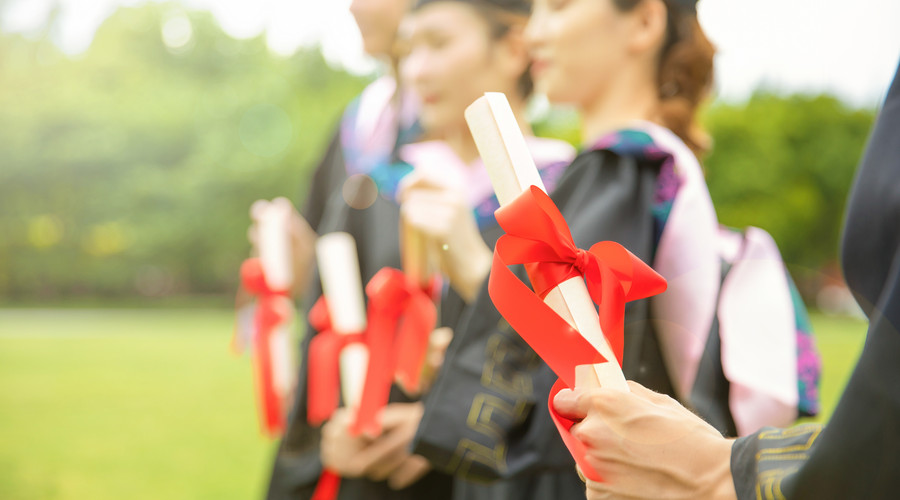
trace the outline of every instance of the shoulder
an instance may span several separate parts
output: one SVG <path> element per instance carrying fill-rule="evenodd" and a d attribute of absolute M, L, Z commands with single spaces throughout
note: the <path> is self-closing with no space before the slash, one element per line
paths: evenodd
<path fill-rule="evenodd" d="M 532 136 L 528 136 L 526 140 L 527 145 L 537 167 L 541 169 L 547 166 L 562 163 L 570 163 L 575 157 L 577 152 L 574 146 L 562 140 Z"/>
<path fill-rule="evenodd" d="M 390 125 L 398 122 L 399 109 L 395 104 L 395 95 L 397 91 L 397 85 L 395 79 L 390 76 L 382 76 L 371 83 L 354 99 L 346 107 L 341 119 L 341 138 L 345 145 L 363 147 L 367 144 L 374 142 L 383 143 L 393 143 L 396 135 L 396 126 Z M 377 137 L 386 134 L 393 137 Z"/>
<path fill-rule="evenodd" d="M 583 153 L 610 153 L 621 158 L 632 158 L 639 161 L 663 161 L 674 156 L 671 146 L 666 147 L 667 129 L 645 122 L 637 122 L 632 126 L 612 131 L 598 138 L 586 146 Z"/>

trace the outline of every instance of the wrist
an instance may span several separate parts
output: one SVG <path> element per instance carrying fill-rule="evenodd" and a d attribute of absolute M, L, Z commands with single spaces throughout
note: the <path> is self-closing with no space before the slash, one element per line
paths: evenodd
<path fill-rule="evenodd" d="M 711 497 L 720 500 L 737 500 L 737 495 L 731 471 L 731 453 L 735 439 L 720 439 L 715 440 L 713 448 L 714 454 L 715 464 L 711 472 Z"/>
<path fill-rule="evenodd" d="M 451 258 L 456 261 L 452 267 L 457 271 L 450 275 L 451 285 L 467 303 L 473 302 L 490 270 L 492 259 L 492 254 L 490 250 L 480 239 L 477 245 L 473 245 L 464 252 L 455 254 Z"/>

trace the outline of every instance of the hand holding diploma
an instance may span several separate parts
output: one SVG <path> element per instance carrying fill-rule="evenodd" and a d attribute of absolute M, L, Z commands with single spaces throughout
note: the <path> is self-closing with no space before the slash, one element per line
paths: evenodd
<path fill-rule="evenodd" d="M 496 214 L 498 222 L 507 233 L 496 244 L 489 285 L 490 297 L 500 313 L 548 364 L 560 378 L 551 392 L 551 397 L 565 387 L 601 387 L 623 391 L 629 391 L 621 367 L 625 302 L 654 295 L 665 290 L 665 280 L 624 248 L 613 242 L 599 242 L 586 251 L 576 247 L 565 219 L 546 193 L 511 109 L 503 94 L 487 93 L 466 109 L 466 118 L 501 205 Z M 569 430 L 574 422 L 550 410 L 566 446 L 588 478 L 598 481 L 602 478 L 586 460 L 584 444 L 575 439 Z M 506 266 L 524 263 L 534 290 L 524 285 Z"/>
<path fill-rule="evenodd" d="M 450 277 L 451 283 L 466 301 L 471 301 L 488 271 L 490 251 L 483 242 L 471 212 L 463 196 L 453 187 L 430 178 L 427 172 L 419 170 L 410 174 L 402 181 L 398 193 L 398 198 L 401 202 L 401 213 L 400 242 L 403 272 L 412 283 L 430 296 L 439 306 L 442 292 L 440 272 L 442 268 Z M 422 395 L 429 388 L 443 362 L 443 355 L 453 335 L 451 328 L 439 328 L 429 333 L 421 366 L 421 373 L 417 384 L 412 384 L 400 377 L 397 384 L 410 396 Z M 473 261 L 478 261 L 477 254 L 484 258 L 485 269 L 472 272 L 479 266 L 467 265 L 464 259 L 468 257 Z"/>
<path fill-rule="evenodd" d="M 423 172 L 413 172 L 403 179 L 397 198 L 401 201 L 402 233 L 412 235 L 404 236 L 405 241 L 419 239 L 422 243 L 418 244 L 428 253 L 426 263 L 437 262 L 441 270 L 449 277 L 451 286 L 469 303 L 474 299 L 490 269 L 491 251 L 482 239 L 473 213 L 463 194 L 453 187 L 432 178 Z"/>
<path fill-rule="evenodd" d="M 586 460 L 604 478 L 603 482 L 586 480 L 588 499 L 628 498 L 635 499 L 681 498 L 730 499 L 736 498 L 730 467 L 732 440 L 725 439 L 718 431 L 670 397 L 652 391 L 635 382 L 628 381 L 630 392 L 605 389 L 564 389 L 555 396 L 553 403 L 560 415 L 578 422 L 571 429 L 572 435 L 587 446 Z"/>
<path fill-rule="evenodd" d="M 294 312 L 293 304 L 287 295 L 295 282 L 294 266 L 290 254 L 289 228 L 293 209 L 288 200 L 254 205 L 255 249 L 258 257 L 247 259 L 241 266 L 241 287 L 238 297 L 238 320 L 233 345 L 239 351 L 250 349 L 252 353 L 262 429 L 268 436 L 278 436 L 284 431 L 287 409 L 293 396 L 296 380 L 289 331 Z M 240 299 L 243 295 L 253 296 L 256 300 L 248 306 L 243 305 Z"/>
<path fill-rule="evenodd" d="M 315 245 L 322 285 L 324 302 L 318 302 L 310 312 L 310 320 L 320 332 L 309 343 L 308 398 L 307 418 L 313 425 L 333 418 L 340 395 L 347 411 L 339 417 L 355 427 L 360 417 L 359 407 L 361 402 L 370 360 L 368 347 L 364 341 L 367 320 L 355 241 L 348 233 L 330 233 L 319 238 Z M 323 457 L 340 456 L 340 461 L 325 465 L 313 496 L 313 500 L 334 500 L 340 486 L 340 472 L 328 465 L 339 465 L 358 448 L 357 441 L 332 444 L 323 442 L 320 451 Z M 332 446 L 326 453 L 325 446 Z M 347 433 L 359 436 L 359 432 Z"/>
<path fill-rule="evenodd" d="M 252 223 L 248 230 L 248 239 L 253 247 L 252 253 L 267 261 L 273 258 L 285 264 L 279 266 L 291 271 L 291 290 L 292 296 L 301 297 L 308 283 L 315 254 L 315 243 L 318 236 L 287 198 L 280 197 L 272 200 L 258 200 L 251 205 L 250 212 Z M 271 240 L 275 238 L 282 239 L 285 243 L 283 249 L 276 249 L 275 252 L 286 253 L 284 257 L 272 254 L 272 250 L 264 249 L 263 240 Z M 275 214 L 283 221 L 276 224 L 268 223 L 272 219 L 271 214 Z"/>
<path fill-rule="evenodd" d="M 410 454 L 409 445 L 416 431 L 423 412 L 423 405 L 419 403 L 391 403 L 380 413 L 379 418 L 383 431 L 377 438 L 363 435 L 353 436 L 349 430 L 351 423 L 351 417 L 345 409 L 338 410 L 322 428 L 321 457 L 324 466 L 335 471 L 343 477 L 366 477 L 374 481 L 387 481 L 389 486 L 394 489 L 403 489 L 414 483 L 431 469 L 429 462 L 421 456 Z"/>
<path fill-rule="evenodd" d="M 406 486 L 430 469 L 421 457 L 411 457 L 408 448 L 422 414 L 422 404 L 388 404 L 391 382 L 396 375 L 410 387 L 419 387 L 423 362 L 428 358 L 428 333 L 432 332 L 436 315 L 433 301 L 400 270 L 383 268 L 367 283 L 368 308 L 364 301 L 355 244 L 348 233 L 331 233 L 318 238 L 317 253 L 325 300 L 317 303 L 310 312 L 310 322 L 319 333 L 310 341 L 307 419 L 314 425 L 324 422 L 320 452 L 324 470 L 313 499 L 327 500 L 335 497 L 341 476 L 356 477 L 365 476 Z M 345 407 L 337 410 L 338 380 Z M 338 364 L 340 376 L 336 378 Z"/>

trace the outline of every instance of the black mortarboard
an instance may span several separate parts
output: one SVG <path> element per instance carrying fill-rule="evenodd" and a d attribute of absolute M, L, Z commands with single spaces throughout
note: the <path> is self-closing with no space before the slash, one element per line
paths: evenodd
<path fill-rule="evenodd" d="M 696 7 L 698 0 L 670 0 L 673 4 L 690 12 L 696 12 Z"/>
<path fill-rule="evenodd" d="M 413 9 L 417 9 L 427 4 L 442 1 L 454 1 L 472 4 L 472 5 L 481 6 L 493 7 L 508 11 L 526 14 L 530 14 L 532 6 L 532 0 L 417 0 Z"/>

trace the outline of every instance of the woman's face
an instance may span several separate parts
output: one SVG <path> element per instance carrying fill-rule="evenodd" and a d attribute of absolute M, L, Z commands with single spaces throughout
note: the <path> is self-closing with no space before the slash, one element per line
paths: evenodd
<path fill-rule="evenodd" d="M 410 0 L 351 0 L 350 11 L 354 18 L 361 34 L 365 52 L 370 55 L 377 57 L 390 55 L 394 44 L 399 24 L 409 7 Z"/>
<path fill-rule="evenodd" d="M 488 23 L 473 7 L 462 2 L 447 1 L 427 4 L 410 15 L 401 28 L 401 50 L 400 73 L 404 82 L 420 99 L 420 121 L 426 132 L 437 135 L 464 125 L 464 109 L 484 93 L 489 91 L 508 92 L 515 91 L 516 82 L 527 66 L 527 55 L 523 48 L 517 56 L 503 40 L 492 40 Z"/>
<path fill-rule="evenodd" d="M 583 107 L 587 106 L 604 93 L 620 68 L 629 60 L 628 40 L 634 23 L 629 15 L 618 10 L 610 0 L 535 0 L 532 15 L 526 28 L 525 35 L 533 60 L 531 69 L 537 91 L 544 93 L 551 102 L 572 104 Z"/>

